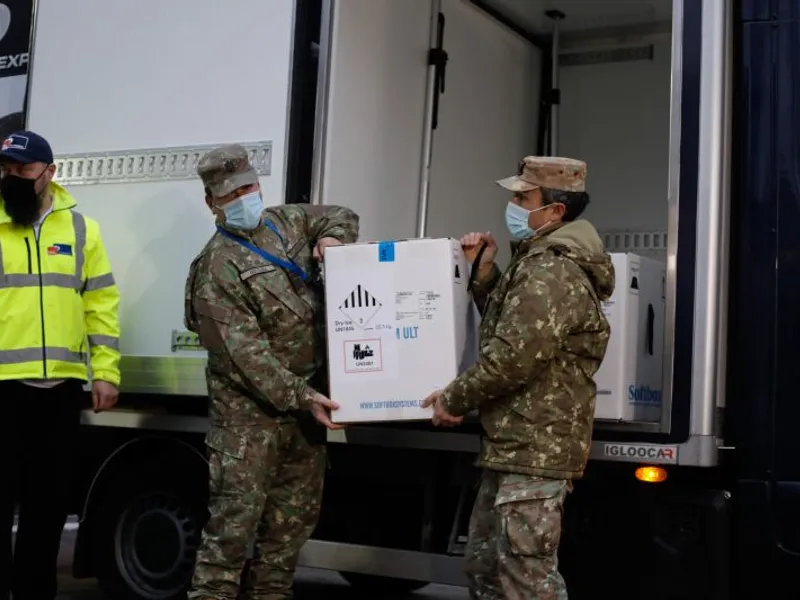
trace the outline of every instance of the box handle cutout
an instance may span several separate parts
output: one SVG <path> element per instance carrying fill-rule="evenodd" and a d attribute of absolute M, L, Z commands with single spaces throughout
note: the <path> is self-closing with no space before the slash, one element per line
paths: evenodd
<path fill-rule="evenodd" d="M 647 324 L 646 333 L 646 352 L 652 357 L 654 353 L 654 322 L 655 316 L 654 309 L 652 304 L 648 304 Z"/>

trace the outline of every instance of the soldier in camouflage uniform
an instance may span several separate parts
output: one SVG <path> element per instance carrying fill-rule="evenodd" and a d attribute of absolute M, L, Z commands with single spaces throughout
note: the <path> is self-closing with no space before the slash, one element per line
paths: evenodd
<path fill-rule="evenodd" d="M 257 176 L 243 147 L 234 145 L 212 150 L 199 161 L 197 171 L 205 186 L 206 202 L 217 218 L 217 231 L 192 264 L 186 285 L 185 319 L 188 328 L 199 334 L 201 344 L 208 350 L 207 380 L 211 426 L 206 438 L 210 472 L 209 520 L 204 531 L 189 599 L 237 599 L 248 546 L 256 541 L 247 579 L 241 582 L 243 596 L 255 600 L 289 599 L 299 552 L 316 525 L 320 508 L 326 459 L 324 426 L 336 430 L 328 411 L 339 408 L 325 396 L 324 311 L 318 264 L 326 247 L 358 240 L 358 216 L 350 210 L 334 206 L 282 205 L 264 210 Z"/>
<path fill-rule="evenodd" d="M 557 552 L 560 540 L 563 503 L 574 479 L 581 478 L 589 456 L 596 390 L 593 378 L 603 359 L 611 331 L 600 304 L 614 292 L 614 266 L 592 224 L 579 218 L 589 200 L 585 190 L 586 166 L 582 161 L 550 157 L 527 157 L 521 161 L 517 175 L 496 182 L 514 194 L 505 214 L 515 250 L 507 270 L 502 274 L 494 262 L 497 246 L 490 234 L 469 233 L 461 240 L 469 260 L 475 262 L 480 245 L 487 244 L 478 272 L 475 300 L 483 313 L 479 359 L 476 364 L 444 388 L 428 397 L 424 404 L 434 407 L 433 424 L 454 426 L 469 412 L 478 408 L 484 432 L 481 455 L 482 480 L 471 518 L 466 556 L 471 598 L 482 600 L 566 600 L 566 586 L 558 570 Z"/>

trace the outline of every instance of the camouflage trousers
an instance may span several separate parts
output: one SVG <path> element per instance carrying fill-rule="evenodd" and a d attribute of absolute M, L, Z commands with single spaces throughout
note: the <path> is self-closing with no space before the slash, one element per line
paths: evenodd
<path fill-rule="evenodd" d="M 297 424 L 265 420 L 258 425 L 228 426 L 213 425 L 205 439 L 209 455 L 209 520 L 203 532 L 189 599 L 206 600 L 235 600 L 240 592 L 248 600 L 291 600 L 294 574 L 300 550 L 315 528 L 320 510 L 326 461 L 325 446 L 310 446 Z M 246 578 L 241 576 L 251 542 L 255 545 Z"/>
<path fill-rule="evenodd" d="M 572 484 L 563 480 L 546 480 L 529 476 L 484 470 L 480 487 L 470 519 L 468 543 L 466 549 L 466 570 L 472 600 L 567 600 L 566 584 L 558 570 L 557 553 L 560 541 L 563 503 Z"/>

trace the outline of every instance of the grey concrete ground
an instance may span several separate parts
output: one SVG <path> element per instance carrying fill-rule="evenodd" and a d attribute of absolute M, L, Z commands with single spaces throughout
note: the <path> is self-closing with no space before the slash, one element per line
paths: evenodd
<path fill-rule="evenodd" d="M 298 574 L 296 596 L 296 600 L 361 600 L 362 596 L 355 593 L 336 573 L 307 569 L 302 569 Z M 57 600 L 110 600 L 99 591 L 95 581 L 75 581 L 69 575 L 75 531 L 66 530 L 63 535 L 59 569 L 60 594 Z M 445 586 L 429 586 L 416 593 L 406 596 L 406 600 L 468 600 L 468 595 L 465 589 Z"/>

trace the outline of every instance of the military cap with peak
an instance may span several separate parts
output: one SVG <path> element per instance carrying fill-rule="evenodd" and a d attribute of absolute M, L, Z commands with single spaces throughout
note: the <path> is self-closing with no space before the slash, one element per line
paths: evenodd
<path fill-rule="evenodd" d="M 258 183 L 258 177 L 257 173 L 250 163 L 247 150 L 239 144 L 233 144 L 220 147 L 210 151 L 199 160 L 197 166 L 197 173 L 205 187 L 209 188 L 213 197 L 218 198 L 226 195 L 241 187 Z"/>
<path fill-rule="evenodd" d="M 520 161 L 516 175 L 499 180 L 495 183 L 508 190 L 514 192 L 528 192 L 541 187 L 554 190 L 570 192 L 584 192 L 585 188 L 587 169 L 586 162 L 568 158 L 543 156 L 527 156 Z"/>

